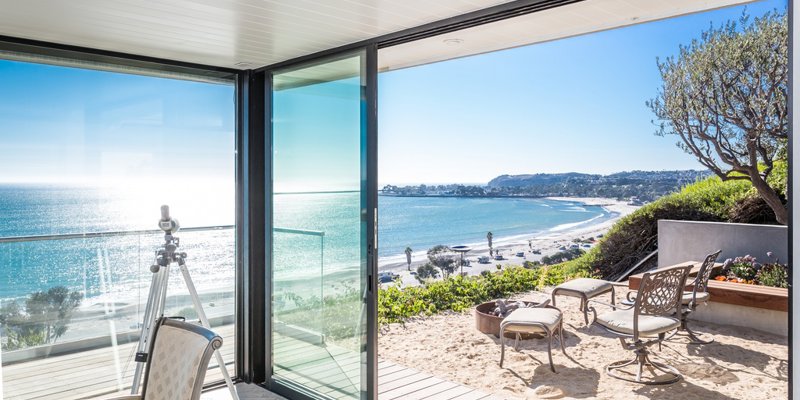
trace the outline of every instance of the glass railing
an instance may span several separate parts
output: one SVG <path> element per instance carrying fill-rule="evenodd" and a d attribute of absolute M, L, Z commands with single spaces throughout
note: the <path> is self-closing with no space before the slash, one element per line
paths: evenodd
<path fill-rule="evenodd" d="M 156 252 L 164 243 L 163 231 L 149 230 L 0 238 L 0 340 L 2 361 L 3 397 L 19 399 L 57 399 L 101 397 L 107 394 L 129 390 L 136 365 L 133 359 L 153 274 L 149 271 Z M 229 373 L 233 374 L 234 349 L 235 271 L 235 231 L 231 225 L 181 229 L 176 235 L 180 238 L 180 250 L 187 253 L 186 264 L 212 328 L 223 337 L 222 355 Z M 170 316 L 182 316 L 189 320 L 197 320 L 190 296 L 177 265 L 173 264 L 170 273 L 164 314 Z M 222 377 L 213 357 L 205 381 L 212 382 Z"/>
<path fill-rule="evenodd" d="M 276 378 L 301 383 L 312 390 L 334 398 L 357 398 L 360 392 L 361 366 L 361 347 L 365 313 L 359 266 L 347 264 L 348 253 L 342 251 L 343 246 L 336 247 L 336 238 L 330 238 L 332 245 L 328 246 L 326 232 L 307 230 L 290 230 L 275 228 L 273 236 L 273 353 L 274 373 Z"/>
<path fill-rule="evenodd" d="M 325 331 L 322 308 L 325 293 L 324 254 L 325 233 L 321 231 L 280 228 L 275 227 L 273 231 L 273 264 L 273 304 L 274 328 L 277 333 L 294 336 L 308 336 L 308 340 L 321 341 Z M 313 340 L 310 336 L 317 336 Z"/>

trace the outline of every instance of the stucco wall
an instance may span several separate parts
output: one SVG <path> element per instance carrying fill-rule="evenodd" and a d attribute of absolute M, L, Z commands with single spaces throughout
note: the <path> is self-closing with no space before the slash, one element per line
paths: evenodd
<path fill-rule="evenodd" d="M 788 231 L 786 226 L 685 221 L 667 220 L 658 220 L 658 266 L 662 267 L 690 260 L 702 261 L 706 255 L 717 250 L 722 250 L 717 262 L 721 262 L 726 259 L 748 254 L 754 256 L 761 262 L 767 261 L 766 253 L 770 251 L 784 263 L 788 262 Z"/>
<path fill-rule="evenodd" d="M 730 325 L 750 328 L 767 332 L 785 337 L 788 336 L 788 313 L 784 311 L 780 311 L 714 302 L 712 296 L 710 301 L 705 305 L 699 305 L 689 318 L 723 325 Z"/>

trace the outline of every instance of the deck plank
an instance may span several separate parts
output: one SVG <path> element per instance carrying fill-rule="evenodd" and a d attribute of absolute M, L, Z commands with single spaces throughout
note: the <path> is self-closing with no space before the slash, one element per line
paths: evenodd
<path fill-rule="evenodd" d="M 102 348 L 3 365 L 2 398 L 26 400 L 64 400 L 102 398 L 129 391 L 135 367 L 132 358 L 137 342 L 116 346 L 122 377 L 122 391 L 119 391 L 113 351 L 111 347 Z M 276 337 L 274 342 L 276 353 L 289 369 L 276 364 L 276 372 L 285 377 L 334 398 L 352 398 L 358 391 L 361 368 L 359 353 L 332 344 L 316 345 L 288 337 Z M 474 400 L 492 397 L 488 394 L 385 360 L 378 360 L 379 400 Z M 229 370 L 233 369 L 234 346 L 234 330 L 232 325 L 212 328 L 223 337 L 224 343 L 221 352 Z M 207 382 L 219 381 L 222 377 L 214 358 L 205 378 Z"/>

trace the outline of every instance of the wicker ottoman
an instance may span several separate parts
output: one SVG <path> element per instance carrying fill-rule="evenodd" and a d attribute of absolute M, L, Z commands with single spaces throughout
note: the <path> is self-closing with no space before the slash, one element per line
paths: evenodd
<path fill-rule="evenodd" d="M 564 348 L 562 314 L 560 310 L 551 306 L 523 308 L 515 310 L 501 321 L 500 331 L 501 351 L 500 367 L 503 367 L 505 340 L 504 333 L 509 332 L 518 333 L 515 342 L 515 350 L 521 333 L 538 333 L 543 334 L 548 341 L 548 357 L 551 370 L 555 372 L 553 364 L 551 351 L 553 336 L 557 331 L 562 352 L 566 355 Z"/>
<path fill-rule="evenodd" d="M 551 297 L 552 305 L 556 306 L 556 296 L 560 295 L 580 298 L 581 302 L 580 307 L 583 312 L 586 325 L 589 325 L 588 312 L 591 309 L 596 318 L 596 310 L 592 307 L 588 307 L 588 300 L 605 293 L 611 292 L 611 304 L 615 305 L 615 294 L 614 287 L 610 282 L 598 279 L 586 278 L 577 278 L 561 284 L 556 287 L 552 292 Z"/>

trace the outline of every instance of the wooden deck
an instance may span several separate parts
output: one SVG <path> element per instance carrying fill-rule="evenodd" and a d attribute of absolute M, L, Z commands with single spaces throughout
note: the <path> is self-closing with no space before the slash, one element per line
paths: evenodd
<path fill-rule="evenodd" d="M 107 347 L 2 366 L 3 387 L 3 398 L 24 400 L 33 399 L 80 399 L 109 397 L 111 394 L 129 390 L 135 369 L 133 358 L 137 343 L 120 344 L 115 352 L 112 347 Z M 228 325 L 213 329 L 222 336 L 224 343 L 220 353 L 232 372 L 234 353 L 233 326 Z M 207 382 L 221 380 L 222 376 L 213 356 L 211 362 L 212 367 L 207 373 Z"/>
<path fill-rule="evenodd" d="M 106 398 L 116 393 L 127 393 L 136 366 L 132 361 L 136 343 L 118 345 L 116 351 L 108 347 L 2 366 L 2 398 L 26 400 Z M 275 345 L 275 373 L 277 377 L 293 380 L 336 399 L 352 398 L 358 392 L 361 369 L 360 357 L 358 353 L 333 344 L 317 345 L 287 337 L 279 337 Z M 491 395 L 402 366 L 386 361 L 379 361 L 379 400 L 405 399 L 428 400 L 462 400 L 493 399 Z M 221 354 L 231 370 L 233 359 L 233 325 L 214 328 L 225 339 Z M 212 357 L 212 365 L 207 374 L 207 381 L 222 380 L 221 372 Z M 216 391 L 214 398 L 221 397 L 226 389 Z"/>

